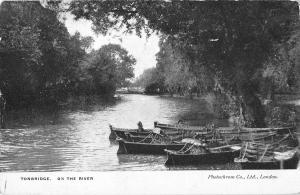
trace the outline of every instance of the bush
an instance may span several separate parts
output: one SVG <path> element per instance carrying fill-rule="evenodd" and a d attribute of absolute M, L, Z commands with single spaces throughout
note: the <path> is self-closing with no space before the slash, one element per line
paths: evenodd
<path fill-rule="evenodd" d="M 285 126 L 292 126 L 296 125 L 296 113 L 295 108 L 291 105 L 268 105 L 266 108 L 267 115 L 266 120 L 267 124 L 272 127 Z"/>
<path fill-rule="evenodd" d="M 208 105 L 208 109 L 213 113 L 214 113 L 217 118 L 223 119 L 230 118 L 228 117 L 232 115 L 232 108 L 231 110 L 232 105 L 230 105 L 228 100 L 225 95 L 220 94 L 208 93 L 204 98 Z"/>

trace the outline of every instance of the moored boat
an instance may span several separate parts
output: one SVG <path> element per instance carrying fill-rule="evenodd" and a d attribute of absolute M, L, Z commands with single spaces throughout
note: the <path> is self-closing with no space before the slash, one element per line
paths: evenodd
<path fill-rule="evenodd" d="M 222 133 L 230 133 L 228 132 L 236 133 L 236 131 L 239 131 L 241 133 L 246 133 L 253 132 L 251 133 L 266 132 L 275 131 L 279 133 L 283 134 L 295 131 L 296 127 L 294 126 L 274 127 L 259 128 L 241 127 L 237 127 L 234 126 L 230 127 L 211 127 L 214 128 L 219 132 Z M 174 129 L 178 130 L 197 131 L 202 131 L 208 127 L 204 126 L 193 126 L 179 123 L 177 124 L 169 124 L 161 123 L 157 121 L 154 122 L 154 127 L 158 127 L 162 129 Z"/>
<path fill-rule="evenodd" d="M 256 128 L 234 127 L 219 127 L 215 128 L 213 127 L 190 126 L 178 124 L 179 125 L 172 125 L 155 122 L 155 129 L 142 129 L 144 128 L 133 129 L 115 128 L 110 125 L 111 132 L 110 139 L 116 139 L 117 137 L 125 139 L 129 136 L 134 137 L 138 137 L 142 138 L 147 136 L 154 131 L 160 131 L 164 134 L 168 136 L 172 140 L 181 140 L 185 138 L 200 137 L 204 137 L 208 138 L 213 137 L 217 137 L 221 138 L 225 140 L 230 140 L 234 138 L 238 138 L 242 141 L 245 142 L 262 140 L 266 141 L 273 142 L 287 134 L 291 135 L 295 135 L 295 127 L 284 127 Z M 142 126 L 141 122 L 138 123 Z"/>
<path fill-rule="evenodd" d="M 243 141 L 249 141 L 258 140 L 266 138 L 269 138 L 275 135 L 294 134 L 295 134 L 296 127 L 294 126 L 278 127 L 258 128 L 238 127 L 215 127 L 212 125 L 211 127 L 195 126 L 191 126 L 183 124 L 168 124 L 160 123 L 156 121 L 155 123 L 154 121 L 154 127 L 157 127 L 162 129 L 163 130 L 176 130 L 179 132 L 184 132 L 182 133 L 186 135 L 183 137 L 192 137 L 196 134 L 200 132 L 208 132 L 208 131 L 212 132 L 221 136 L 225 139 L 230 139 L 234 137 L 238 137 Z"/>
<path fill-rule="evenodd" d="M 226 145 L 215 147 L 210 147 L 206 144 L 203 143 L 198 140 L 194 140 L 190 139 L 192 140 L 188 142 L 187 141 L 184 147 L 179 150 L 175 151 L 176 150 L 170 150 L 166 149 L 165 151 L 167 154 L 167 160 L 165 163 L 166 166 L 183 165 L 191 165 L 212 164 L 222 164 L 230 162 L 233 162 L 235 157 L 239 156 L 241 147 L 237 144 L 231 145 Z"/>
<path fill-rule="evenodd" d="M 251 160 L 247 158 L 241 159 L 235 159 L 235 163 L 240 163 L 242 169 L 297 169 L 299 158 L 296 150 L 288 150 L 290 151 L 280 152 L 275 152 L 270 156 L 266 156 L 261 159 L 255 160 Z"/>
<path fill-rule="evenodd" d="M 119 141 L 118 139 L 119 147 L 117 154 L 165 154 L 164 150 L 167 149 L 173 150 L 177 150 L 181 149 L 184 145 L 184 144 L 177 143 L 165 144 L 157 143 L 157 144 L 138 142 L 129 142 L 122 139 L 120 139 Z"/>
<path fill-rule="evenodd" d="M 191 126 L 179 123 L 177 124 L 168 124 L 160 123 L 156 121 L 154 123 L 154 127 L 156 128 L 160 128 L 164 130 L 166 129 L 167 130 L 174 130 L 181 131 L 179 130 L 186 131 L 194 131 L 198 132 L 199 131 L 201 132 L 206 130 L 207 128 L 204 126 Z"/>
<path fill-rule="evenodd" d="M 202 136 L 207 137 L 211 136 L 211 132 L 206 131 L 198 132 L 194 132 L 190 131 L 190 132 L 180 130 L 168 129 L 162 129 L 157 127 L 153 129 L 146 129 L 142 130 L 138 129 L 132 129 L 118 128 L 114 127 L 111 125 L 109 125 L 111 132 L 109 138 L 111 140 L 115 140 L 116 138 L 120 138 L 127 139 L 129 135 L 130 136 L 145 137 L 152 133 L 152 132 L 156 132 L 160 131 L 163 134 L 169 137 L 170 139 L 175 140 L 180 140 L 188 137 L 192 137 L 196 135 L 198 136 Z"/>
<path fill-rule="evenodd" d="M 145 136 L 150 135 L 148 134 L 152 132 L 152 129 L 145 129 L 142 131 L 141 131 L 138 129 L 121 128 L 117 128 L 112 126 L 113 125 L 109 125 L 110 131 L 109 139 L 111 140 L 115 140 L 117 137 L 124 138 L 126 137 L 126 133 L 137 133 L 141 136 Z"/>
<path fill-rule="evenodd" d="M 180 142 L 173 141 L 159 134 L 151 134 L 141 140 L 128 140 L 120 138 L 117 139 L 119 146 L 117 153 L 118 154 L 165 154 L 164 150 L 167 149 L 174 150 L 178 150 L 182 148 L 185 144 Z"/>
<path fill-rule="evenodd" d="M 243 149 L 241 150 L 240 157 L 235 159 L 235 162 L 240 164 L 242 169 L 296 169 L 298 165 L 299 160 L 298 147 L 299 143 L 297 139 L 290 134 L 288 134 L 280 137 L 282 138 L 274 142 L 267 142 L 269 143 L 261 142 L 248 142 L 244 143 Z"/>

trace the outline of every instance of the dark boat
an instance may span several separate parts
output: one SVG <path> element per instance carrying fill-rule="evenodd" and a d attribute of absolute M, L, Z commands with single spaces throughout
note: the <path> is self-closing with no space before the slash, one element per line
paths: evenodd
<path fill-rule="evenodd" d="M 190 131 L 197 131 L 195 132 L 199 131 L 201 132 L 206 130 L 206 127 L 204 126 L 191 126 L 183 124 L 177 123 L 179 124 L 168 124 L 160 123 L 156 121 L 154 123 L 154 127 L 156 128 L 160 128 L 164 130 L 175 130 L 179 131 L 177 130 Z"/>
<path fill-rule="evenodd" d="M 196 132 L 188 131 L 190 132 L 179 130 L 169 129 L 165 129 L 163 130 L 159 128 L 150 129 L 146 129 L 142 131 L 138 129 L 132 129 L 118 128 L 114 127 L 111 125 L 109 125 L 111 132 L 109 138 L 110 140 L 114 140 L 117 138 L 121 138 L 126 139 L 130 136 L 131 137 L 145 137 L 154 132 L 160 131 L 161 133 L 166 135 L 167 136 L 172 140 L 180 140 L 188 137 L 192 137 L 196 135 L 199 136 L 203 136 L 207 137 L 211 136 L 211 132 L 204 131 L 202 132 Z"/>
<path fill-rule="evenodd" d="M 179 124 L 170 124 L 160 123 L 156 121 L 154 123 L 154 127 L 157 127 L 163 129 L 161 130 L 168 129 L 190 131 L 204 131 L 208 128 L 212 128 L 216 130 L 218 133 L 225 134 L 234 134 L 239 133 L 243 134 L 254 133 L 266 133 L 275 132 L 279 134 L 284 134 L 293 132 L 296 130 L 296 126 L 276 127 L 258 128 L 238 127 L 232 126 L 234 127 L 219 127 L 193 126 L 192 126 L 184 124 L 177 123 Z"/>
<path fill-rule="evenodd" d="M 246 158 L 242 159 L 235 159 L 235 163 L 240 163 L 242 169 L 262 169 L 266 170 L 271 169 L 297 169 L 299 160 L 299 158 L 296 150 L 292 150 L 280 153 L 275 152 L 272 156 L 267 156 L 259 160 L 250 160 Z"/>
<path fill-rule="evenodd" d="M 111 131 L 109 137 L 110 140 L 114 140 L 118 137 L 121 138 L 127 138 L 126 133 L 134 133 L 134 134 L 138 133 L 140 137 L 141 136 L 145 136 L 149 135 L 152 131 L 152 129 L 146 129 L 143 131 L 139 131 L 139 129 L 134 129 L 118 128 L 114 127 L 111 125 L 109 125 L 110 131 Z"/>
<path fill-rule="evenodd" d="M 154 124 L 155 128 L 153 129 L 131 129 L 117 128 L 110 126 L 111 132 L 110 139 L 116 139 L 117 137 L 125 139 L 128 139 L 128 136 L 138 138 L 130 141 L 136 141 L 148 136 L 148 135 L 157 130 L 168 136 L 172 140 L 177 141 L 181 140 L 185 138 L 200 137 L 204 137 L 208 138 L 215 137 L 221 138 L 225 140 L 230 140 L 234 138 L 239 138 L 240 140 L 245 142 L 262 140 L 266 141 L 273 142 L 277 139 L 279 139 L 286 134 L 293 135 L 295 130 L 295 127 L 261 128 L 256 128 L 234 127 L 218 127 L 216 128 L 212 127 L 190 126 L 178 124 L 179 125 L 172 125 L 155 122 Z M 138 123 L 142 126 L 141 122 Z"/>
<path fill-rule="evenodd" d="M 126 140 L 121 138 L 117 139 L 119 146 L 117 153 L 118 154 L 165 154 L 164 150 L 166 149 L 173 150 L 178 150 L 182 148 L 185 144 L 186 143 L 183 143 L 171 141 L 163 140 L 165 141 L 160 140 L 158 141 L 152 137 L 149 136 L 139 141 L 132 141 Z M 159 135 L 153 135 L 156 136 L 161 136 Z"/>
<path fill-rule="evenodd" d="M 142 132 L 137 132 L 131 131 L 127 132 L 121 131 L 115 131 L 115 136 L 116 134 L 117 138 L 121 138 L 126 139 L 137 137 L 137 138 L 141 138 L 141 139 L 146 137 L 152 133 L 152 131 L 148 130 L 150 131 Z"/>
<path fill-rule="evenodd" d="M 226 145 L 215 147 L 209 147 L 205 144 L 197 140 L 190 139 L 183 148 L 177 151 L 173 150 L 170 150 L 166 149 L 165 151 L 167 154 L 167 160 L 165 163 L 166 166 L 183 165 L 190 165 L 211 164 L 222 164 L 235 161 L 234 160 L 234 158 L 239 156 L 241 147 L 237 145 Z"/>
<path fill-rule="evenodd" d="M 278 140 L 271 142 L 245 142 L 242 151 L 239 158 L 235 159 L 235 162 L 240 164 L 243 169 L 297 169 L 299 159 L 298 148 L 299 143 L 297 138 L 292 134 L 288 134 L 284 135 L 278 135 L 282 137 Z"/>
<path fill-rule="evenodd" d="M 162 129 L 163 130 L 175 130 L 185 135 L 184 138 L 187 137 L 192 137 L 196 134 L 200 132 L 212 132 L 215 134 L 217 134 L 225 139 L 230 139 L 234 137 L 238 137 L 243 141 L 251 141 L 258 140 L 266 138 L 269 138 L 275 135 L 294 134 L 295 134 L 296 126 L 278 127 L 258 128 L 236 127 L 210 127 L 196 126 L 192 126 L 181 124 L 167 124 L 156 122 L 154 122 L 154 127 L 157 127 Z"/>
<path fill-rule="evenodd" d="M 125 133 L 124 136 L 120 137 L 119 135 L 117 139 L 117 140 L 120 139 L 122 139 L 129 142 L 143 142 L 150 143 L 152 140 L 152 136 L 151 138 L 152 133 L 150 133 L 146 135 L 135 135 L 135 133 L 131 134 L 133 133 Z"/>

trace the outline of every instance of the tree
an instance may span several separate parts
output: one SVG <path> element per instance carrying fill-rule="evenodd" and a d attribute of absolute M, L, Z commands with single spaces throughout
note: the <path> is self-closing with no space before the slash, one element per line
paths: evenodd
<path fill-rule="evenodd" d="M 107 33 L 109 29 L 121 29 L 125 26 L 128 32 L 134 31 L 139 35 L 142 29 L 149 33 L 156 30 L 161 32 L 169 36 L 177 42 L 177 47 L 181 48 L 182 54 L 191 60 L 191 71 L 196 72 L 203 66 L 213 73 L 215 82 L 222 92 L 227 94 L 240 108 L 240 114 L 248 126 L 252 126 L 261 127 L 265 126 L 265 113 L 260 100 L 257 94 L 259 91 L 259 81 L 257 76 L 261 70 L 268 57 L 272 55 L 277 47 L 288 40 L 292 32 L 295 23 L 298 18 L 298 6 L 296 2 L 279 2 L 251 1 L 233 2 L 223 1 L 219 2 L 211 1 L 206 2 L 182 1 L 163 2 L 151 1 L 112 1 L 90 2 L 75 1 L 70 5 L 70 9 L 77 19 L 84 18 L 92 21 L 94 25 L 94 31 L 101 33 Z"/>
<path fill-rule="evenodd" d="M 168 90 L 172 94 L 176 93 L 181 95 L 188 94 L 192 94 L 192 92 L 200 92 L 197 81 L 204 78 L 202 74 L 198 80 L 196 74 L 190 70 L 191 63 L 190 60 L 181 54 L 181 51 L 176 48 L 176 44 L 171 39 L 166 36 L 162 35 L 159 42 L 160 50 L 156 56 L 157 64 L 156 66 L 159 73 L 160 71 L 164 78 L 164 84 Z M 209 83 L 204 83 L 207 84 Z"/>
<path fill-rule="evenodd" d="M 64 71 L 64 75 L 66 87 L 65 86 L 67 92 L 72 95 L 78 95 L 82 94 L 82 92 L 83 88 L 87 88 L 88 83 L 83 84 L 83 81 L 88 81 L 85 79 L 91 76 L 89 75 L 85 72 L 84 67 L 81 67 L 82 63 L 82 60 L 86 57 L 87 53 L 87 50 L 89 50 L 94 41 L 92 37 L 85 37 L 81 36 L 79 32 L 77 32 L 72 36 L 70 36 L 70 41 L 69 39 L 67 47 L 68 53 L 68 55 L 66 60 L 68 64 L 68 68 Z"/>
<path fill-rule="evenodd" d="M 133 68 L 134 64 L 135 66 L 136 61 L 133 56 L 129 55 L 128 52 L 119 45 L 113 44 L 109 44 L 101 47 L 99 50 L 91 52 L 90 54 L 86 56 L 84 61 L 82 61 L 81 67 L 83 67 L 87 75 L 91 76 L 86 78 L 91 81 L 91 90 L 87 93 L 93 93 L 94 90 L 98 94 L 102 94 L 102 95 L 106 94 L 113 95 L 117 87 L 124 87 L 128 85 L 127 80 L 134 77 Z"/>
<path fill-rule="evenodd" d="M 90 37 L 81 37 L 78 32 L 73 36 L 70 35 L 63 23 L 58 20 L 57 13 L 41 6 L 39 2 L 2 2 L 0 9 L 0 86 L 6 97 L 10 106 L 13 107 L 28 106 L 39 103 L 55 103 L 60 100 L 66 98 L 69 92 L 75 90 L 75 86 L 78 81 L 79 62 L 86 55 L 86 51 L 90 46 L 93 41 Z"/>
<path fill-rule="evenodd" d="M 290 60 L 289 66 L 290 64 L 289 75 L 290 76 L 287 80 L 288 85 L 294 88 L 295 93 L 300 91 L 300 54 L 299 56 L 300 50 L 300 32 L 299 25 L 300 23 L 298 23 L 297 27 L 293 35 L 290 39 L 288 43 L 289 43 L 288 57 Z"/>
<path fill-rule="evenodd" d="M 33 15 L 40 15 L 40 7 L 35 3 L 30 3 L 2 2 L 0 9 L 0 68 L 0 86 L 8 101 L 8 104 L 22 103 L 25 97 L 23 95 L 24 93 L 32 95 L 36 89 L 37 85 L 37 78 L 34 71 L 39 65 L 42 53 L 39 47 L 39 42 L 40 32 L 38 28 L 38 17 L 33 17 Z"/>
<path fill-rule="evenodd" d="M 163 72 L 161 72 L 155 67 L 151 68 L 149 68 L 145 70 L 144 71 L 133 84 L 135 86 L 141 87 L 145 89 L 145 93 L 148 94 L 157 94 L 164 93 L 166 90 L 164 84 L 164 79 Z"/>

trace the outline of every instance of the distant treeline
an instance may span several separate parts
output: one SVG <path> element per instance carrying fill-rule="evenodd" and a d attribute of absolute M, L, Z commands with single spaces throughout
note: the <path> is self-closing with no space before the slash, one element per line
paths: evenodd
<path fill-rule="evenodd" d="M 94 40 L 90 37 L 83 37 L 77 31 L 74 35 L 70 35 L 64 23 L 60 13 L 49 7 L 44 7 L 38 2 L 3 2 L 0 7 L 0 88 L 6 99 L 9 107 L 14 108 L 33 105 L 54 104 L 66 100 L 69 96 L 93 95 L 112 96 L 116 88 L 128 85 L 127 79 L 133 77 L 133 67 L 135 60 L 126 50 L 117 45 L 112 44 L 106 45 L 97 50 L 91 50 L 91 46 Z"/>

